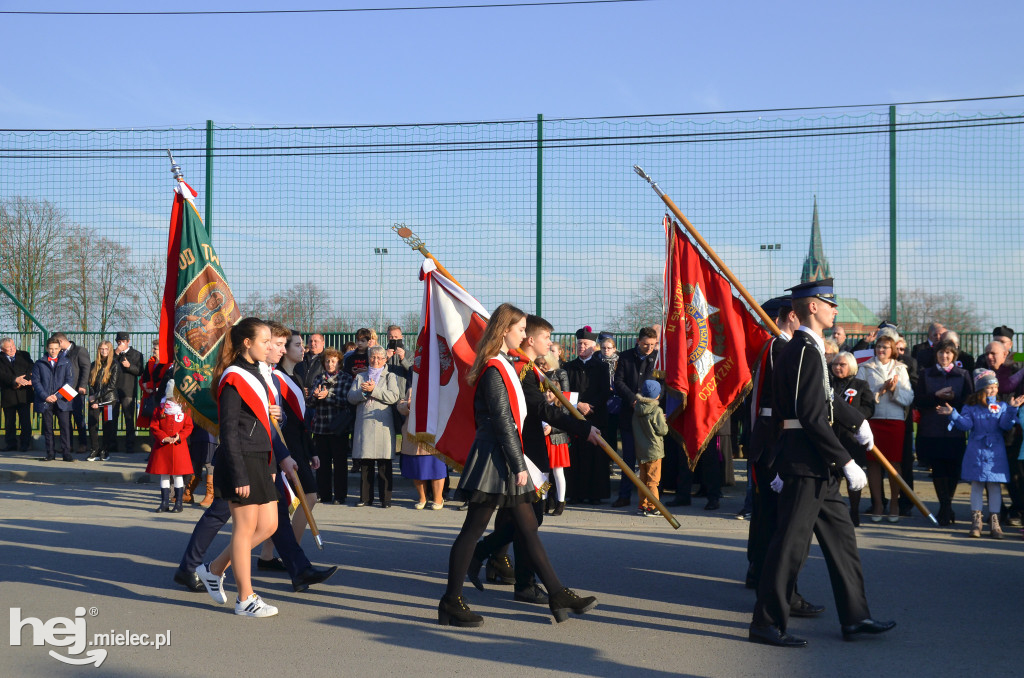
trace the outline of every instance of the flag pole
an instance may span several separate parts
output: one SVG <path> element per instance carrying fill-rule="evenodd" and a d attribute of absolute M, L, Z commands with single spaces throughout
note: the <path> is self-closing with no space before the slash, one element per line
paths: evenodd
<path fill-rule="evenodd" d="M 322 552 L 324 549 L 323 542 L 316 522 L 312 514 L 308 504 L 299 478 L 297 472 L 293 470 L 290 476 L 294 490 L 304 513 L 316 545 Z M 281 444 L 287 449 L 284 436 L 276 418 L 270 417 L 270 420 L 279 437 Z"/>
<path fill-rule="evenodd" d="M 632 167 L 637 175 L 649 183 L 652 188 L 684 227 L 697 244 L 703 249 L 723 274 L 737 290 L 750 307 L 770 331 L 777 337 L 782 333 L 775 323 L 765 312 L 692 224 L 680 210 L 671 198 L 663 192 L 655 181 L 637 164 Z M 897 472 L 877 447 L 873 446 L 871 451 L 888 472 L 891 478 L 895 478 L 902 491 L 933 524 L 938 525 L 937 520 Z"/>
<path fill-rule="evenodd" d="M 598 445 L 620 468 L 624 476 L 628 478 L 637 488 L 658 510 L 674 529 L 682 527 L 678 521 L 664 505 L 636 475 L 632 470 L 602 436 L 597 436 Z M 442 274 L 453 283 L 464 289 L 460 283 L 447 271 L 434 256 L 427 251 L 424 242 L 412 233 L 411 229 L 402 224 L 395 224 L 392 228 L 411 248 L 421 253 L 424 257 L 432 260 Z M 585 416 L 574 406 L 567 399 L 562 392 L 560 387 L 552 382 L 547 376 L 543 375 L 543 383 L 553 394 L 560 403 L 564 407 L 578 420 L 585 420 Z"/>

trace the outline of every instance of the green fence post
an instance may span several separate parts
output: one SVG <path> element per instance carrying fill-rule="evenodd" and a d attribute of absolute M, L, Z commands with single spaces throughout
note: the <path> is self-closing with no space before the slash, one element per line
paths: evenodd
<path fill-rule="evenodd" d="M 1 281 L 0 283 L 0 291 L 10 298 L 15 305 L 25 316 L 30 321 L 41 330 L 40 347 L 43 353 L 45 353 L 45 343 L 50 334 L 47 328 L 42 325 L 20 300 L 17 296 L 12 293 Z"/>
<path fill-rule="evenodd" d="M 896 186 L 896 110 L 895 106 L 889 106 L 889 211 L 890 223 L 889 227 L 890 243 L 890 259 L 889 263 L 890 271 L 890 316 L 888 320 L 894 324 L 898 324 L 897 293 L 897 246 L 896 233 L 897 229 Z"/>
<path fill-rule="evenodd" d="M 543 177 L 543 114 L 537 114 L 537 167 L 536 190 L 536 241 L 535 245 L 536 255 L 535 286 L 535 312 L 538 316 L 542 315 L 542 234 L 543 230 L 542 219 L 543 193 L 542 189 Z"/>
<path fill-rule="evenodd" d="M 213 179 L 213 120 L 206 120 L 206 135 L 205 196 L 204 223 L 206 228 L 212 239 Z"/>

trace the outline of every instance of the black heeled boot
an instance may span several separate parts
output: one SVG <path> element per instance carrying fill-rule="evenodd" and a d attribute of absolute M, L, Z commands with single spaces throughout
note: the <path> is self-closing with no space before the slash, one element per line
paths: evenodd
<path fill-rule="evenodd" d="M 476 614 L 466 605 L 461 596 L 450 597 L 446 595 L 440 601 L 438 607 L 438 624 L 445 626 L 468 627 L 477 627 L 482 626 L 484 620 L 481 616 Z"/>
<path fill-rule="evenodd" d="M 509 557 L 506 555 L 498 557 L 492 557 L 488 559 L 486 567 L 486 578 L 488 582 L 503 585 L 513 585 L 515 582 L 514 568 Z"/>
<path fill-rule="evenodd" d="M 467 577 L 477 590 L 481 591 L 485 590 L 480 578 L 480 572 L 484 565 L 482 561 L 474 554 L 470 562 L 469 568 L 467 572 Z"/>
<path fill-rule="evenodd" d="M 161 502 L 155 512 L 169 512 L 170 488 L 161 488 Z"/>
<path fill-rule="evenodd" d="M 566 506 L 566 502 L 562 501 L 563 502 L 556 502 L 555 508 L 551 513 L 552 516 L 561 516 L 564 511 Z"/>
<path fill-rule="evenodd" d="M 184 487 L 174 487 L 175 497 L 175 502 L 173 507 L 172 512 L 183 512 L 183 495 Z"/>
<path fill-rule="evenodd" d="M 557 623 L 563 623 L 568 617 L 569 613 L 581 615 L 597 606 L 597 600 L 595 596 L 581 597 L 569 588 L 564 588 L 550 595 L 549 607 Z"/>

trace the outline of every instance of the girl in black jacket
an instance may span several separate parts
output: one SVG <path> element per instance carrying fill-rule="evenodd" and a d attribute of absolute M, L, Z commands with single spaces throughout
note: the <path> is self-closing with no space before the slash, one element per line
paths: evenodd
<path fill-rule="evenodd" d="M 249 317 L 241 320 L 225 337 L 211 380 L 211 387 L 218 402 L 220 443 L 216 453 L 214 480 L 216 498 L 228 499 L 233 525 L 230 545 L 213 562 L 198 566 L 196 572 L 214 601 L 222 604 L 228 601 L 223 586 L 227 567 L 233 564 L 238 597 L 235 604 L 235 615 L 254 617 L 276 616 L 277 608 L 267 604 L 253 592 L 250 577 L 252 549 L 272 535 L 277 527 L 277 491 L 274 485 L 272 448 L 270 434 L 270 418 L 281 419 L 280 406 L 269 404 L 269 369 L 265 363 L 271 340 L 270 328 L 258 318 Z"/>
<path fill-rule="evenodd" d="M 509 509 L 534 569 L 550 593 L 549 606 L 557 622 L 563 622 L 570 612 L 581 614 L 597 606 L 595 597 L 582 598 L 561 584 L 538 537 L 536 517 L 530 503 L 539 499 L 528 469 L 522 446 L 522 422 L 526 415 L 526 407 L 518 377 L 508 359 L 508 351 L 519 348 L 525 336 L 526 317 L 522 311 L 509 304 L 503 304 L 495 310 L 476 349 L 476 358 L 466 378 L 468 385 L 475 386 L 474 405 L 476 435 L 468 455 L 456 494 L 457 498 L 468 502 L 467 517 L 450 551 L 447 589 L 438 606 L 438 624 L 477 628 L 483 624 L 483 618 L 472 612 L 462 599 L 462 589 L 477 542 L 484 532 L 495 509 L 500 507 Z"/>
<path fill-rule="evenodd" d="M 108 459 L 110 450 L 116 449 L 117 421 L 112 412 L 107 417 L 107 406 L 113 407 L 117 400 L 117 386 L 120 375 L 120 364 L 114 360 L 113 344 L 109 341 L 103 341 L 98 345 L 96 359 L 92 364 L 89 378 L 88 415 L 91 449 L 86 461 L 98 461 Z M 100 420 L 103 420 L 103 440 L 101 446 L 99 438 Z"/>

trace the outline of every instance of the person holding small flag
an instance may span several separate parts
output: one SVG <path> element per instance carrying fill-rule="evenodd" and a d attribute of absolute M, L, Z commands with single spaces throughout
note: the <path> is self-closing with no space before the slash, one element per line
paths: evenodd
<path fill-rule="evenodd" d="M 476 543 L 485 530 L 496 508 L 508 508 L 532 566 L 549 593 L 549 607 L 557 623 L 564 621 L 570 613 L 582 614 L 596 607 L 596 598 L 579 596 L 561 583 L 538 536 L 536 515 L 530 504 L 538 499 L 537 486 L 542 476 L 534 465 L 536 479 L 531 477 L 530 466 L 523 452 L 523 424 L 527 414 L 527 406 L 521 383 L 508 354 L 519 348 L 526 336 L 526 313 L 506 302 L 494 311 L 476 347 L 476 357 L 466 377 L 466 384 L 475 387 L 473 402 L 476 431 L 455 497 L 469 503 L 465 521 L 450 550 L 447 589 L 438 606 L 438 624 L 464 627 L 480 627 L 484 620 L 468 607 L 462 597 L 463 583 L 473 557 Z M 603 364 L 599 365 L 607 381 L 607 370 Z M 606 381 L 602 395 L 608 390 Z"/>
<path fill-rule="evenodd" d="M 61 352 L 60 340 L 55 336 L 48 339 L 46 345 L 46 355 L 35 362 L 32 373 L 32 381 L 34 388 L 34 404 L 35 412 L 41 415 L 46 454 L 44 461 L 55 461 L 54 421 L 55 417 L 59 427 L 59 434 L 62 457 L 65 462 L 74 462 L 71 451 L 71 420 L 72 402 L 79 392 L 71 382 L 73 377 L 69 360 Z"/>
<path fill-rule="evenodd" d="M 863 634 L 879 634 L 891 630 L 897 624 L 873 620 L 868 607 L 854 529 L 847 506 L 839 493 L 839 476 L 845 474 L 851 489 L 861 490 L 867 477 L 840 442 L 833 429 L 834 404 L 824 359 L 823 331 L 834 325 L 837 304 L 831 278 L 805 283 L 790 288 L 793 309 L 801 323 L 775 363 L 773 417 L 783 425 L 774 467 L 782 481 L 778 511 L 778 526 L 769 544 L 748 637 L 753 642 L 782 647 L 805 647 L 808 642 L 787 633 L 791 601 L 799 572 L 807 557 L 812 534 L 817 537 L 828 568 L 844 640 Z"/>
<path fill-rule="evenodd" d="M 113 406 L 117 399 L 117 386 L 120 373 L 120 364 L 114 360 L 113 344 L 109 341 L 103 341 L 98 345 L 96 359 L 92 364 L 89 379 L 88 412 L 91 449 L 86 461 L 98 461 L 107 459 L 111 450 L 116 450 L 117 425 L 113 413 Z M 103 423 L 103 438 L 100 444 L 99 431 L 101 419 Z"/>
<path fill-rule="evenodd" d="M 184 477 L 192 472 L 192 463 L 188 447 L 187 440 L 193 429 L 193 420 L 175 396 L 175 383 L 173 379 L 167 381 L 164 398 L 151 416 L 150 429 L 153 441 L 153 447 L 146 469 L 147 473 L 160 476 L 161 502 L 155 512 L 167 512 L 171 511 L 179 513 L 183 511 Z M 173 477 L 175 500 L 173 508 L 169 507 L 170 489 Z"/>

